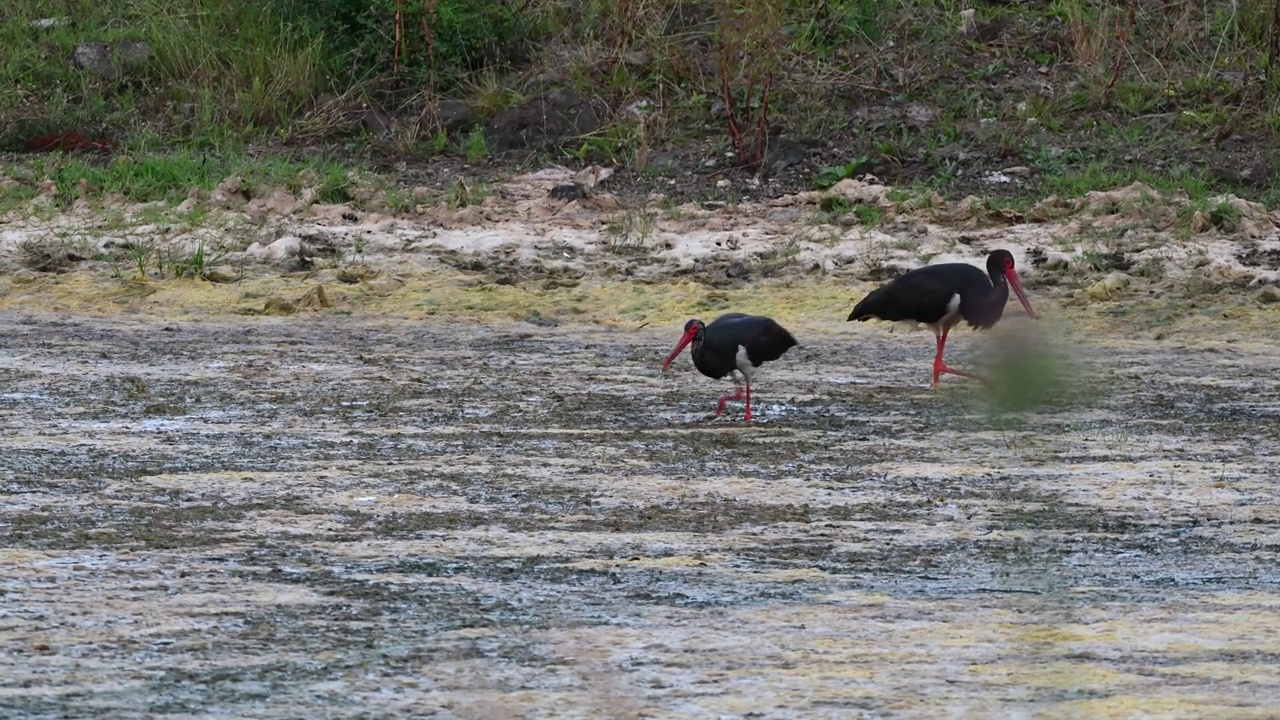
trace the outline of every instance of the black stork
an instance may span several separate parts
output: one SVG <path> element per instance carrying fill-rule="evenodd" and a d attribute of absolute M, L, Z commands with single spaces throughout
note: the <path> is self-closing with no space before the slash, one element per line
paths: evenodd
<path fill-rule="evenodd" d="M 976 329 L 987 329 L 995 325 L 1002 317 L 1011 286 L 1028 315 L 1034 319 L 1035 314 L 1022 288 L 1013 257 L 1007 250 L 1000 249 L 989 253 L 986 262 L 986 274 L 973 265 L 962 263 L 944 263 L 922 267 L 905 273 L 871 292 L 854 307 L 847 320 L 865 321 L 874 318 L 891 322 L 912 321 L 930 326 L 937 337 L 937 349 L 934 361 L 933 386 L 938 385 L 941 374 L 948 373 L 989 383 L 984 377 L 950 368 L 943 360 L 943 353 L 949 330 L 963 320 Z"/>
<path fill-rule="evenodd" d="M 694 365 L 704 375 L 717 380 L 734 373 L 741 373 L 745 381 L 746 421 L 751 421 L 751 387 L 755 370 L 765 362 L 776 360 L 797 343 L 791 334 L 771 318 L 740 313 L 730 313 L 718 317 L 708 325 L 697 319 L 691 319 L 685 324 L 683 334 L 678 344 L 662 364 L 664 374 L 687 345 L 692 344 L 691 353 Z M 744 399 L 744 391 L 734 374 L 733 379 L 737 390 L 735 394 L 721 397 L 715 412 L 717 416 L 722 412 L 727 401 Z"/>

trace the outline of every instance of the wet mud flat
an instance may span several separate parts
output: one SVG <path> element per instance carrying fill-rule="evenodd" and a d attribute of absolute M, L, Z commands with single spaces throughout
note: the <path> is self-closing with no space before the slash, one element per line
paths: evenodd
<path fill-rule="evenodd" d="M 759 376 L 757 424 L 707 417 L 728 384 L 697 376 L 685 357 L 666 379 L 656 369 L 679 332 L 318 317 L 190 323 L 151 318 L 73 319 L 13 314 L 0 321 L 0 543 L 0 715 L 7 717 L 439 717 L 443 718 L 1276 717 L 1280 693 L 1280 510 L 1274 478 L 1280 463 L 1280 395 L 1272 350 L 1245 344 L 1181 347 L 1140 339 L 1081 348 L 1074 376 L 1052 393 L 1015 407 L 956 377 L 927 389 L 932 336 L 835 324 L 798 330 L 802 345 Z M 947 357 L 958 367 L 974 367 L 988 338 L 957 332 Z"/>

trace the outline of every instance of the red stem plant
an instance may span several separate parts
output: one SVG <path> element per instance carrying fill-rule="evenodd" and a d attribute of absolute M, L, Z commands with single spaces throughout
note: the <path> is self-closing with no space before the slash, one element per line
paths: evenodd
<path fill-rule="evenodd" d="M 782 53 L 781 28 L 783 15 L 781 0 L 717 0 L 720 86 L 730 136 L 742 166 L 757 172 L 763 165 L 768 148 L 768 120 L 772 92 Z M 738 85 L 742 86 L 741 101 L 736 100 L 734 89 Z"/>

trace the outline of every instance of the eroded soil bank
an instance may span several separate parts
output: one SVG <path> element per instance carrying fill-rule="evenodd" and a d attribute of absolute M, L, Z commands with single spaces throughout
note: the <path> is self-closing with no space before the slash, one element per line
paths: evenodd
<path fill-rule="evenodd" d="M 1280 690 L 1279 508 L 1272 478 L 1280 455 L 1280 400 L 1273 345 L 1257 339 L 1258 309 L 1208 340 L 1155 339 L 1151 331 L 1103 334 L 1060 309 L 1035 326 L 1013 316 L 990 336 L 958 331 L 950 358 L 956 366 L 993 368 L 1006 390 L 991 394 L 955 378 L 927 390 L 931 336 L 813 317 L 793 327 L 803 344 L 760 375 L 758 424 L 706 417 L 726 385 L 696 375 L 685 357 L 667 379 L 656 366 L 676 338 L 669 319 L 646 328 L 524 321 L 386 317 L 323 309 L 287 317 L 194 319 L 181 313 L 98 316 L 29 312 L 16 299 L 0 321 L 0 412 L 4 416 L 0 476 L 0 705 L 7 717 L 380 717 L 402 712 L 441 718 L 587 717 L 1273 717 Z"/>

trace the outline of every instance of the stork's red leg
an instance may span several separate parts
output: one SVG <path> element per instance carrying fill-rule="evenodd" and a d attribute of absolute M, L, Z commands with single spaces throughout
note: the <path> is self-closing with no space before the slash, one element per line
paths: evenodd
<path fill-rule="evenodd" d="M 950 328 L 944 328 L 941 333 L 937 335 L 937 350 L 934 362 L 933 374 L 933 385 L 938 386 L 941 374 L 946 373 L 968 378 L 982 382 L 987 385 L 991 384 L 986 378 L 972 373 L 956 370 L 948 366 L 943 359 L 943 353 L 946 341 Z"/>
<path fill-rule="evenodd" d="M 727 395 L 720 398 L 715 414 L 717 417 L 721 414 L 727 401 L 733 400 L 735 401 L 743 398 L 743 392 L 742 388 L 737 388 L 735 395 Z"/>
<path fill-rule="evenodd" d="M 749 422 L 752 418 L 751 403 L 751 386 L 749 381 L 746 385 L 745 395 L 746 403 L 745 420 Z"/>

